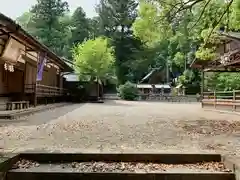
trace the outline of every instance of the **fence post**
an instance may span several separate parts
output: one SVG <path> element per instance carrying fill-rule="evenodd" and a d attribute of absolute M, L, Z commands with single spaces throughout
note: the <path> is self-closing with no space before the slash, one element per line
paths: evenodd
<path fill-rule="evenodd" d="M 216 108 L 216 91 L 214 91 L 214 108 Z"/>
<path fill-rule="evenodd" d="M 234 89 L 233 91 L 233 103 L 232 101 L 233 105 L 233 111 L 236 111 L 236 93 Z"/>
<path fill-rule="evenodd" d="M 37 105 L 37 90 L 38 92 L 37 81 L 34 85 L 33 83 L 34 93 L 34 100 L 33 98 L 34 107 L 38 106 Z"/>

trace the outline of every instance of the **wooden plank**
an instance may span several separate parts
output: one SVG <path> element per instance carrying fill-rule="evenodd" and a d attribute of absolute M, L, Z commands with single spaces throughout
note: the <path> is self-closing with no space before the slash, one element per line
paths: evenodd
<path fill-rule="evenodd" d="M 217 102 L 216 101 L 216 105 L 220 105 L 233 106 L 233 105 L 236 106 L 240 106 L 240 103 L 231 103 L 221 102 Z M 215 103 L 213 102 L 201 102 L 204 104 L 214 105 Z"/>

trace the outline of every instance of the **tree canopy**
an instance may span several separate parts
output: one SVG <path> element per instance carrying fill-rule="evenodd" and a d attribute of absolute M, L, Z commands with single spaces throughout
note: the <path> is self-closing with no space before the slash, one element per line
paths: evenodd
<path fill-rule="evenodd" d="M 197 72 L 189 69 L 189 66 L 196 57 L 205 60 L 212 60 L 215 56 L 215 47 L 221 43 L 219 36 L 216 32 L 221 28 L 228 30 L 238 30 L 239 21 L 238 14 L 240 1 L 238 0 L 233 1 L 215 0 L 192 0 L 188 1 L 172 0 L 141 0 L 137 18 L 133 25 L 134 34 L 142 40 L 148 48 L 152 49 L 160 46 L 164 44 L 167 50 L 157 49 L 156 54 L 168 63 L 173 73 L 181 73 L 180 83 L 184 83 L 184 85 L 191 85 L 195 84 L 195 78 L 188 77 L 191 75 L 198 76 Z"/>
<path fill-rule="evenodd" d="M 118 80 L 118 84 L 123 84 L 128 81 L 137 82 L 147 74 L 152 68 L 167 68 L 172 73 L 172 77 L 178 78 L 178 83 L 188 86 L 200 87 L 200 78 L 198 70 L 192 70 L 189 66 L 195 58 L 200 58 L 204 60 L 212 60 L 215 56 L 215 47 L 221 43 L 218 33 L 219 29 L 239 31 L 240 18 L 240 0 L 190 0 L 186 1 L 178 0 L 139 0 L 138 4 L 135 0 L 100 0 L 100 2 L 96 7 L 97 16 L 92 18 L 88 18 L 83 8 L 79 7 L 71 15 L 68 10 L 68 3 L 63 0 L 38 0 L 36 4 L 30 11 L 25 13 L 17 19 L 20 24 L 26 30 L 59 55 L 67 58 L 71 60 L 76 57 L 76 49 L 84 48 L 89 57 L 92 50 L 92 59 L 97 59 L 96 54 L 101 53 L 90 48 L 107 42 L 107 47 L 111 49 L 111 54 L 114 59 L 114 64 L 111 65 L 112 69 L 116 74 Z M 209 76 L 209 81 L 215 81 L 219 84 L 224 84 L 233 87 L 233 84 L 238 84 L 236 75 L 225 75 L 218 74 Z M 234 81 L 236 83 L 229 83 L 225 77 Z M 72 49 L 74 49 L 74 54 L 72 57 Z M 100 48 L 99 51 L 104 49 Z"/>
<path fill-rule="evenodd" d="M 88 40 L 86 41 L 81 44 L 80 43 L 76 46 L 74 47 L 73 52 L 73 56 L 74 62 L 76 66 L 76 70 L 82 79 L 94 80 L 98 79 L 103 80 L 107 78 L 110 74 L 113 75 L 112 66 L 113 65 L 115 60 L 113 47 L 109 46 L 108 39 L 103 37 L 97 37 L 99 38 Z"/>

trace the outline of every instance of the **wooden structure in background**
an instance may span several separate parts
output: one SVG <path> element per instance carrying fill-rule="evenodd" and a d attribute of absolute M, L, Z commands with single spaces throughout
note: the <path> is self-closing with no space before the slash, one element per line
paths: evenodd
<path fill-rule="evenodd" d="M 154 97 L 158 98 L 162 96 L 168 96 L 171 92 L 171 88 L 169 84 L 170 78 L 169 76 L 170 72 L 167 72 L 167 68 L 163 68 L 154 68 L 144 77 L 139 82 L 136 86 L 139 92 L 140 97 L 143 99 L 156 98 Z"/>
<path fill-rule="evenodd" d="M 63 87 L 63 78 L 61 74 L 64 72 L 71 72 L 72 70 L 64 61 L 45 46 L 39 42 L 25 31 L 11 19 L 0 13 L 0 97 L 7 97 L 9 101 L 16 101 L 25 100 L 29 101 L 36 106 L 37 102 L 37 99 L 46 98 L 51 98 L 55 99 L 64 95 L 65 91 Z M 37 69 L 39 58 L 40 53 L 46 54 L 46 61 L 44 65 L 43 73 L 43 77 L 41 81 L 37 82 L 36 80 L 37 74 Z"/>
<path fill-rule="evenodd" d="M 192 63 L 191 67 L 201 69 L 202 73 L 201 98 L 202 96 L 202 107 L 210 107 L 220 109 L 238 111 L 240 110 L 240 91 L 238 90 L 230 91 L 226 91 L 222 92 L 218 91 L 211 92 L 206 89 L 204 84 L 205 74 L 207 72 L 240 72 L 240 33 L 232 32 L 226 33 L 221 33 L 223 42 L 216 50 L 217 56 L 215 60 L 211 61 L 206 61 L 197 59 Z"/>

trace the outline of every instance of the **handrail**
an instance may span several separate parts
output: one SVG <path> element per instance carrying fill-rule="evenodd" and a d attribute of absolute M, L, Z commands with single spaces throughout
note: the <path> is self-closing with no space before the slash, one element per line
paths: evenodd
<path fill-rule="evenodd" d="M 49 86 L 45 85 L 37 84 L 37 87 L 49 88 L 56 89 L 63 89 L 65 88 L 61 88 L 53 86 Z"/>
<path fill-rule="evenodd" d="M 44 85 L 40 84 L 25 84 L 25 92 L 28 93 L 34 93 L 36 91 L 37 96 L 40 97 L 49 97 L 60 96 L 64 95 L 67 91 L 66 89 L 57 87 Z"/>
<path fill-rule="evenodd" d="M 235 111 L 237 107 L 240 107 L 240 90 L 234 90 L 232 91 L 219 91 L 207 92 L 203 92 L 202 97 L 202 106 L 207 105 L 212 105 L 216 108 L 217 105 L 223 105 L 232 106 L 232 109 Z"/>
<path fill-rule="evenodd" d="M 229 93 L 236 92 L 240 92 L 240 90 L 234 90 L 232 91 L 214 91 L 217 93 Z M 215 92 L 213 91 L 211 92 L 202 92 L 205 94 L 210 94 Z"/>

